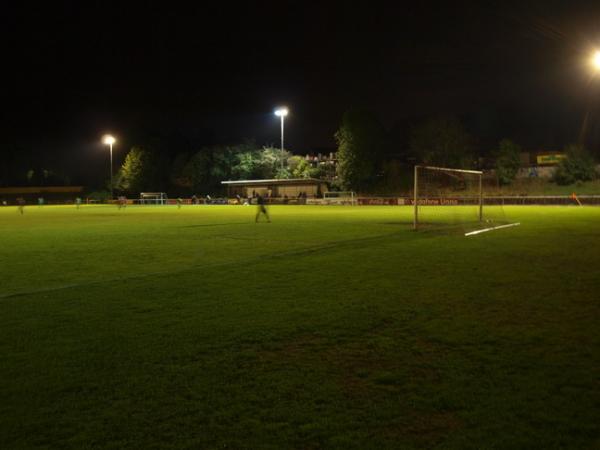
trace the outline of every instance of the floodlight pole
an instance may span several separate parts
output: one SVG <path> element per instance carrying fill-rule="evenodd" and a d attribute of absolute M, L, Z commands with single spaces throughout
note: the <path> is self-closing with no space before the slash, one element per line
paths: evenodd
<path fill-rule="evenodd" d="M 418 203 L 417 205 L 418 197 L 418 167 L 419 166 L 415 165 L 414 170 L 414 193 L 413 191 L 414 197 L 413 201 L 414 203 L 414 216 L 413 229 L 417 231 L 418 225 Z"/>
<path fill-rule="evenodd" d="M 284 167 L 284 119 L 287 114 L 288 114 L 289 110 L 285 107 L 281 107 L 277 109 L 274 112 L 276 116 L 280 117 L 281 125 L 281 168 L 283 171 Z"/>
<path fill-rule="evenodd" d="M 480 174 L 479 177 L 479 221 L 482 222 L 483 220 L 483 199 L 482 180 L 482 174 Z"/>
<path fill-rule="evenodd" d="M 110 148 L 110 188 L 111 200 L 114 199 L 113 190 L 113 144 L 112 142 L 109 144 Z"/>
<path fill-rule="evenodd" d="M 281 165 L 282 171 L 284 168 L 284 119 L 285 115 L 281 114 L 281 161 Z"/>

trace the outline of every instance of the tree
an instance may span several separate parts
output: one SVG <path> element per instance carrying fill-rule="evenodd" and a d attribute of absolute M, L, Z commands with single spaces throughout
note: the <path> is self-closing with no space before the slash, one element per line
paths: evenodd
<path fill-rule="evenodd" d="M 292 156 L 288 158 L 287 167 L 291 178 L 325 178 L 329 176 L 332 178 L 334 174 L 328 172 L 329 167 L 333 168 L 333 166 L 326 167 L 326 166 L 319 164 L 314 166 L 302 156 Z"/>
<path fill-rule="evenodd" d="M 566 158 L 561 161 L 558 166 L 553 178 L 557 184 L 566 185 L 575 183 L 581 181 L 589 181 L 595 179 L 598 175 L 595 168 L 593 157 L 582 145 L 570 144 L 565 148 Z"/>
<path fill-rule="evenodd" d="M 453 117 L 442 117 L 429 120 L 414 129 L 411 135 L 409 146 L 412 153 L 420 162 L 431 165 L 454 168 L 460 168 L 471 167 L 473 163 L 472 151 L 473 141 L 470 135 L 466 132 L 458 119 Z"/>
<path fill-rule="evenodd" d="M 164 179 L 165 169 L 168 165 L 164 159 L 158 152 L 148 148 L 140 146 L 134 146 L 128 153 L 122 166 L 118 174 L 118 188 L 133 193 L 138 193 L 144 191 L 156 191 L 163 190 L 166 184 Z"/>
<path fill-rule="evenodd" d="M 364 190 L 373 186 L 376 182 L 376 175 L 381 163 L 382 156 L 385 151 L 385 132 L 383 127 L 373 115 L 363 110 L 350 110 L 345 113 L 342 120 L 342 124 L 335 134 L 335 138 L 338 145 L 337 155 L 338 161 L 338 174 L 341 184 L 345 189 Z"/>
<path fill-rule="evenodd" d="M 264 179 L 275 178 L 289 178 L 289 171 L 283 167 L 283 162 L 288 160 L 291 155 L 288 151 L 270 147 L 265 147 L 259 152 L 260 157 L 257 168 L 259 177 Z"/>
<path fill-rule="evenodd" d="M 185 153 L 178 153 L 175 157 L 171 165 L 170 172 L 170 183 L 174 186 L 180 189 L 183 188 L 187 188 L 191 187 L 191 182 L 189 178 L 185 176 L 185 168 L 190 158 L 189 154 Z"/>
<path fill-rule="evenodd" d="M 210 185 L 210 149 L 202 149 L 191 156 L 183 171 L 184 177 L 188 180 L 192 190 L 196 192 L 204 190 Z"/>
<path fill-rule="evenodd" d="M 256 175 L 260 157 L 258 150 L 249 150 L 241 152 L 236 155 L 236 162 L 232 169 L 232 174 L 233 178 L 240 180 L 256 178 L 255 173 Z"/>
<path fill-rule="evenodd" d="M 517 174 L 520 164 L 520 158 L 521 148 L 519 145 L 508 139 L 503 139 L 499 144 L 497 151 L 495 153 L 495 167 L 499 182 L 504 185 L 511 184 Z"/>
<path fill-rule="evenodd" d="M 183 172 L 184 176 L 195 191 L 205 190 L 211 192 L 222 190 L 221 181 L 231 179 L 272 178 L 276 176 L 281 159 L 281 152 L 276 149 L 268 149 L 258 150 L 253 142 L 248 142 L 232 146 L 218 146 L 202 148 L 190 158 Z"/>
<path fill-rule="evenodd" d="M 300 156 L 291 156 L 287 162 L 288 168 L 292 178 L 310 178 L 311 165 L 306 161 L 306 159 Z"/>

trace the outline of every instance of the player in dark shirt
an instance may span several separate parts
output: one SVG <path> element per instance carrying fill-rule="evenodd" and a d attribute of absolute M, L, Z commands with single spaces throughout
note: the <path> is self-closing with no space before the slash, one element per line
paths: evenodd
<path fill-rule="evenodd" d="M 267 222 L 271 222 L 270 219 L 265 203 L 264 197 L 263 196 L 259 194 L 257 198 L 257 211 L 255 221 L 257 223 L 261 214 L 264 214 L 267 220 Z"/>
<path fill-rule="evenodd" d="M 18 199 L 17 197 L 18 212 L 19 210 L 20 214 L 24 214 L 24 208 L 26 203 L 24 198 L 23 197 L 19 197 Z"/>

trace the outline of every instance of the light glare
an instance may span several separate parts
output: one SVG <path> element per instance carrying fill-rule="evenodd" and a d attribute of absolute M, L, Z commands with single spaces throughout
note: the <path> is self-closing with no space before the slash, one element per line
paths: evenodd
<path fill-rule="evenodd" d="M 600 51 L 596 51 L 593 56 L 592 59 L 592 64 L 596 70 L 600 70 Z"/>
<path fill-rule="evenodd" d="M 287 116 L 289 111 L 288 110 L 286 107 L 281 107 L 283 108 L 277 108 L 279 109 L 275 110 L 275 115 L 279 117 L 283 117 Z"/>
<path fill-rule="evenodd" d="M 103 138 L 103 143 L 107 145 L 111 145 L 115 143 L 116 141 L 116 139 L 111 135 L 105 135 Z"/>

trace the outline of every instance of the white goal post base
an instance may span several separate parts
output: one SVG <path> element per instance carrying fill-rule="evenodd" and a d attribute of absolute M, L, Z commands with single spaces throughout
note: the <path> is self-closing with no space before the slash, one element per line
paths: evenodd
<path fill-rule="evenodd" d="M 496 230 L 511 227 L 518 226 L 521 224 L 519 223 L 510 223 L 512 224 L 498 225 L 500 226 L 491 227 L 466 233 L 465 232 L 465 236 L 471 236 L 487 232 Z"/>

